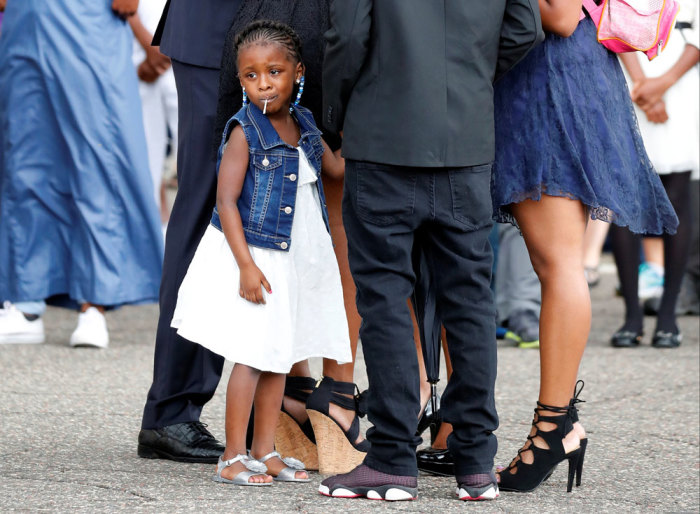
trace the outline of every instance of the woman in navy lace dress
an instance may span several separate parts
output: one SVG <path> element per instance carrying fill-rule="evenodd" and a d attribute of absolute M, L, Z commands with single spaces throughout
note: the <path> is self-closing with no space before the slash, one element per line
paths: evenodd
<path fill-rule="evenodd" d="M 597 43 L 595 26 L 588 16 L 580 20 L 581 0 L 539 0 L 546 40 L 495 86 L 497 154 L 493 174 L 492 193 L 497 220 L 517 223 L 522 232 L 542 288 L 540 331 L 541 382 L 535 417 L 529 439 L 510 465 L 500 472 L 500 489 L 526 491 L 536 488 L 559 462 L 567 459 L 571 470 L 580 476 L 587 439 L 578 419 L 574 391 L 578 370 L 590 329 L 590 298 L 582 261 L 584 232 L 589 217 L 628 227 L 632 232 L 657 234 L 676 231 L 677 219 L 663 187 L 646 154 L 623 75 L 616 56 Z"/>

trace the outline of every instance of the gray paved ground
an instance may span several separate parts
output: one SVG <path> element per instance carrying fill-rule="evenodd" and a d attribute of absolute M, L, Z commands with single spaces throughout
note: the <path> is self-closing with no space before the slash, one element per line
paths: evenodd
<path fill-rule="evenodd" d="M 49 341 L 41 346 L 0 346 L 0 512 L 23 511 L 272 512 L 452 512 L 462 508 L 484 511 L 576 511 L 587 512 L 630 511 L 699 512 L 699 354 L 698 317 L 680 319 L 685 340 L 680 350 L 664 351 L 649 348 L 648 337 L 641 349 L 618 350 L 608 347 L 607 340 L 620 323 L 623 302 L 611 296 L 616 281 L 612 274 L 604 274 L 602 284 L 594 289 L 594 325 L 580 374 L 586 381 L 582 418 L 590 439 L 581 488 L 566 495 L 564 465 L 533 494 L 503 493 L 498 501 L 477 505 L 454 501 L 452 479 L 420 476 L 418 501 L 394 504 L 356 500 L 330 500 L 317 495 L 318 475 L 307 485 L 278 485 L 264 491 L 216 484 L 209 480 L 213 467 L 139 459 L 135 450 L 142 406 L 150 380 L 157 309 L 153 306 L 128 308 L 107 315 L 112 338 L 109 350 L 72 350 L 65 345 L 75 322 L 75 314 L 52 308 L 45 317 Z M 500 346 L 497 403 L 501 419 L 497 462 L 506 464 L 526 438 L 537 392 L 538 372 L 537 351 Z M 223 438 L 224 382 L 202 416 L 214 433 Z M 363 362 L 358 362 L 358 382 L 366 384 Z M 647 319 L 646 333 L 653 331 L 653 319 Z"/>

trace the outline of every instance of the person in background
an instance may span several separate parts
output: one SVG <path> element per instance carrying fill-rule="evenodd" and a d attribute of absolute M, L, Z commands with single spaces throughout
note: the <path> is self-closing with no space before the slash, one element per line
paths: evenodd
<path fill-rule="evenodd" d="M 505 338 L 514 342 L 519 348 L 539 348 L 539 330 L 541 295 L 539 280 L 532 266 L 525 242 L 518 229 L 510 224 L 498 224 L 499 248 L 495 277 L 495 299 L 500 325 L 507 328 Z"/>
<path fill-rule="evenodd" d="M 657 348 L 676 348 L 681 344 L 682 335 L 676 322 L 676 306 L 689 254 L 692 228 L 690 186 L 691 178 L 697 180 L 700 175 L 700 157 L 697 146 L 700 139 L 698 62 L 700 58 L 699 4 L 697 0 L 682 0 L 676 26 L 661 56 L 650 62 L 634 54 L 621 54 L 621 59 L 629 74 L 631 96 L 637 107 L 637 114 L 646 149 L 679 218 L 678 231 L 674 234 L 665 234 L 663 238 L 663 290 L 657 313 L 656 326 L 651 344 Z M 640 237 L 623 227 L 613 227 L 611 234 L 622 294 L 625 299 L 625 320 L 623 326 L 612 336 L 611 343 L 613 347 L 635 347 L 640 344 L 643 334 L 643 313 L 639 303 L 641 283 L 638 272 Z"/>
<path fill-rule="evenodd" d="M 160 52 L 159 47 L 150 45 L 165 4 L 167 0 L 140 0 L 138 12 L 129 18 L 129 23 L 134 33 L 134 43 L 133 60 L 139 79 L 139 91 L 142 105 L 144 126 L 148 151 L 149 165 L 154 186 L 154 198 L 160 210 L 161 222 L 165 231 L 169 215 L 163 180 L 164 161 L 169 147 L 171 152 L 177 151 L 177 93 L 174 75 L 169 58 Z"/>
<path fill-rule="evenodd" d="M 0 343 L 42 343 L 45 337 L 42 315 L 48 302 L 79 308 L 78 323 L 68 341 L 71 346 L 108 347 L 109 334 L 104 313 L 107 308 L 156 301 L 161 272 L 162 238 L 148 165 L 135 70 L 131 64 L 132 34 L 125 20 L 137 10 L 137 0 L 115 0 L 110 3 L 86 0 L 43 2 L 37 0 L 9 1 L 0 42 L 0 273 L 0 300 L 6 301 L 0 312 Z"/>

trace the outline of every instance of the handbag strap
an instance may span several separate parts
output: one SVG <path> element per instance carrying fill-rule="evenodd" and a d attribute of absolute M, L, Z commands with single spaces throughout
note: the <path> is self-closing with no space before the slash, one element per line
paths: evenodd
<path fill-rule="evenodd" d="M 582 0 L 583 6 L 588 13 L 592 20 L 597 27 L 599 25 L 603 10 L 604 7 L 608 0 L 603 1 L 600 5 L 597 5 L 594 0 Z"/>

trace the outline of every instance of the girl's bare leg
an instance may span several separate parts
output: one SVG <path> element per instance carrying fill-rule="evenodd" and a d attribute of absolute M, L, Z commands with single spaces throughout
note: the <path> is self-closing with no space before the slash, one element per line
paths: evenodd
<path fill-rule="evenodd" d="M 644 237 L 642 240 L 642 245 L 644 253 L 644 260 L 648 263 L 653 264 L 661 268 L 664 268 L 664 243 L 662 237 Z"/>
<path fill-rule="evenodd" d="M 587 209 L 578 201 L 566 198 L 543 195 L 540 201 L 527 200 L 512 206 L 512 212 L 517 220 L 525 240 L 533 266 L 541 282 L 542 298 L 540 321 L 540 382 L 539 401 L 545 405 L 566 406 L 572 397 L 580 363 L 590 331 L 591 316 L 590 295 L 583 271 L 583 243 L 587 220 Z M 576 448 L 579 440 L 584 434 L 582 427 L 578 425 L 564 440 L 564 447 L 567 452 Z M 532 452 L 523 452 L 522 458 L 525 463 L 533 462 Z M 539 427 L 545 431 L 553 429 L 554 424 L 540 422 Z"/>
<path fill-rule="evenodd" d="M 259 459 L 274 451 L 274 436 L 280 412 L 285 384 L 285 374 L 266 372 L 261 372 L 254 397 L 255 414 L 254 421 L 254 432 L 251 452 L 252 458 Z M 287 467 L 280 458 L 275 457 L 264 462 L 272 476 L 276 476 L 281 470 Z M 308 478 L 306 471 L 296 471 L 295 477 L 301 479 Z"/>
<path fill-rule="evenodd" d="M 226 399 L 226 413 L 225 422 L 226 444 L 225 451 L 222 457 L 223 460 L 229 460 L 240 454 L 246 455 L 246 435 L 251 409 L 261 374 L 259 370 L 240 364 L 235 364 L 231 372 L 227 388 Z M 222 477 L 232 480 L 238 473 L 248 470 L 241 462 L 237 462 L 221 471 Z M 264 474 L 251 476 L 248 482 L 272 482 L 272 477 Z M 257 405 L 256 407 L 256 422 L 257 420 Z M 258 428 L 256 424 L 256 433 Z"/>

